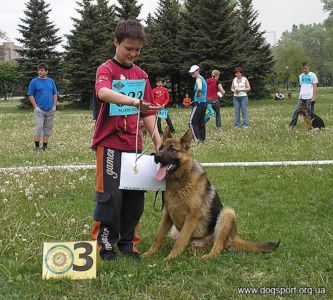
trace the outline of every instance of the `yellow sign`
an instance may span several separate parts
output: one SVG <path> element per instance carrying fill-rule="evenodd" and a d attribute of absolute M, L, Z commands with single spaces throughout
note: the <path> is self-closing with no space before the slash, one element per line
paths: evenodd
<path fill-rule="evenodd" d="M 81 279 L 89 279 L 96 278 L 97 264 L 97 241 L 81 241 L 79 242 L 53 243 L 44 243 L 43 254 L 43 279 L 58 278 Z"/>

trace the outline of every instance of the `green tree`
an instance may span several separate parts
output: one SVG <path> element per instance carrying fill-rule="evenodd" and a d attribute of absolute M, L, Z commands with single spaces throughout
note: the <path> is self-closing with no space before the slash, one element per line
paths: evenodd
<path fill-rule="evenodd" d="M 297 47 L 301 49 L 308 61 L 311 65 L 311 70 L 317 73 L 319 80 L 323 81 L 331 75 L 333 70 L 333 65 L 331 65 L 333 57 L 330 49 L 333 50 L 328 28 L 327 28 L 322 24 L 316 24 L 304 25 L 302 24 L 298 26 L 294 25 L 292 31 L 283 33 L 281 38 L 276 48 L 289 48 L 290 44 L 295 49 L 295 42 L 298 46 Z M 300 67 L 298 67 L 298 72 L 301 72 Z M 276 64 L 281 64 L 278 60 Z M 297 59 L 296 64 L 300 61 Z"/>
<path fill-rule="evenodd" d="M 20 19 L 22 23 L 18 25 L 19 31 L 22 35 L 22 38 L 17 39 L 23 46 L 23 50 L 17 50 L 21 58 L 19 60 L 20 69 L 23 73 L 25 78 L 24 83 L 26 87 L 30 81 L 36 74 L 36 68 L 38 64 L 42 62 L 48 64 L 50 68 L 50 73 L 53 73 L 54 77 L 57 77 L 59 70 L 60 53 L 55 49 L 61 43 L 61 38 L 57 36 L 58 29 L 55 26 L 49 19 L 50 8 L 50 4 L 46 4 L 44 0 L 29 0 L 26 4 L 26 8 L 24 12 L 25 17 Z"/>
<path fill-rule="evenodd" d="M 78 95 L 77 101 L 80 106 L 87 107 L 91 107 L 92 98 L 94 87 L 96 68 L 103 62 L 109 58 L 114 51 L 113 40 L 113 35 L 115 24 L 114 6 L 108 6 L 108 0 L 98 0 L 96 4 L 91 0 L 83 0 L 82 3 L 78 2 L 79 7 L 76 11 L 80 14 L 78 18 L 73 18 L 74 24 L 74 28 L 69 35 L 66 35 L 67 39 L 67 43 L 65 46 L 65 53 L 63 65 L 64 75 L 69 85 L 70 93 Z"/>
<path fill-rule="evenodd" d="M 285 42 L 280 42 L 281 45 L 274 48 L 274 54 L 276 61 L 276 63 L 274 67 L 274 71 L 276 75 L 277 80 L 281 80 L 287 90 L 289 88 L 290 82 L 297 86 L 298 80 L 298 76 L 300 73 L 300 67 L 302 62 L 306 61 L 310 62 L 311 60 L 309 56 L 307 56 L 298 42 L 289 40 L 291 41 Z"/>
<path fill-rule="evenodd" d="M 180 19 L 180 5 L 178 0 L 160 0 L 153 18 L 149 15 L 146 22 L 148 26 L 146 28 L 147 40 L 140 59 L 138 62 L 149 74 L 153 79 L 157 76 L 167 77 L 171 80 L 171 85 L 173 101 L 179 102 L 175 94 L 175 85 L 180 85 L 180 74 L 178 66 L 180 62 L 179 57 L 179 49 L 177 44 L 175 41 L 178 35 L 179 27 L 174 25 L 179 23 Z"/>
<path fill-rule="evenodd" d="M 3 92 L 5 100 L 7 100 L 7 93 L 9 93 L 12 89 L 13 85 L 19 82 L 22 77 L 22 73 L 19 71 L 17 62 L 13 60 L 12 61 L 0 63 L 0 85 L 1 89 Z"/>
<path fill-rule="evenodd" d="M 333 16 L 333 0 L 321 0 L 324 4 L 324 10 L 330 13 L 330 16 Z"/>
<path fill-rule="evenodd" d="M 118 0 L 119 6 L 116 6 L 115 9 L 117 20 L 120 20 L 135 19 L 139 21 L 142 21 L 138 18 L 141 12 L 142 6 L 144 4 L 140 4 L 136 3 L 139 1 L 135 0 Z"/>
<path fill-rule="evenodd" d="M 260 30 L 261 24 L 257 22 L 258 12 L 253 7 L 252 0 L 238 0 L 238 8 L 240 19 L 240 23 L 241 31 L 240 36 L 242 43 L 245 47 L 243 47 L 242 51 L 240 64 L 243 66 L 251 85 L 251 91 L 252 97 L 259 98 L 266 96 L 268 92 L 265 88 L 265 82 L 272 70 L 274 63 L 270 45 L 265 41 L 264 32 Z"/>
<path fill-rule="evenodd" d="M 325 20 L 324 24 L 327 35 L 327 37 L 325 41 L 324 50 L 327 55 L 327 60 L 326 64 L 327 68 L 327 74 L 326 78 L 330 83 L 331 85 L 333 82 L 333 0 L 321 0 L 324 4 L 324 10 L 330 13 L 329 14 L 328 18 Z"/>
<path fill-rule="evenodd" d="M 221 78 L 223 80 L 226 87 L 230 86 L 234 67 L 237 66 L 242 59 L 242 43 L 239 42 L 239 30 L 238 25 L 239 19 L 235 8 L 235 4 L 228 0 L 187 0 L 184 4 L 184 9 L 181 10 L 180 26 L 181 28 L 178 35 L 177 42 L 179 46 L 180 56 L 180 64 L 179 69 L 183 75 L 182 79 L 185 83 L 185 90 L 192 91 L 193 83 L 193 79 L 188 76 L 188 70 L 191 65 L 196 64 L 200 65 L 202 71 L 202 75 L 210 75 L 211 70 L 218 69 L 224 72 Z"/>

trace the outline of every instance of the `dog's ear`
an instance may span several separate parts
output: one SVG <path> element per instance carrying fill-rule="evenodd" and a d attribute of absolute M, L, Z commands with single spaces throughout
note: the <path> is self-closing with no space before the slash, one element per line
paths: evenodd
<path fill-rule="evenodd" d="M 181 137 L 180 141 L 182 146 L 185 150 L 189 150 L 191 141 L 192 141 L 193 136 L 192 134 L 192 130 L 190 129 L 188 129 L 186 133 Z"/>
<path fill-rule="evenodd" d="M 166 127 L 163 134 L 163 140 L 166 140 L 168 138 L 172 138 L 172 134 L 171 134 L 169 126 L 166 126 Z"/>

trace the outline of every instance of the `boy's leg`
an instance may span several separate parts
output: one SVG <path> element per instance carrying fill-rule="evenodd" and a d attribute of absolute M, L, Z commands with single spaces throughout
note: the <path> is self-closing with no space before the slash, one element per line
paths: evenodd
<path fill-rule="evenodd" d="M 315 101 L 311 101 L 311 113 L 313 114 L 314 113 Z"/>
<path fill-rule="evenodd" d="M 175 130 L 173 124 L 169 115 L 169 113 L 166 120 L 166 122 L 169 128 L 171 133 L 175 133 Z"/>
<path fill-rule="evenodd" d="M 297 104 L 293 113 L 291 123 L 290 121 L 289 128 L 294 128 L 297 124 L 298 117 L 301 110 L 302 102 L 302 100 L 300 99 Z"/>
<path fill-rule="evenodd" d="M 34 110 L 35 125 L 34 134 L 34 140 L 36 149 L 40 148 L 39 147 L 40 139 L 43 134 L 44 115 L 42 110 L 36 106 Z"/>
<path fill-rule="evenodd" d="M 45 115 L 43 127 L 43 150 L 46 150 L 47 148 L 48 140 L 50 135 L 52 135 L 53 131 L 54 124 L 55 110 L 52 110 L 44 112 Z"/>
<path fill-rule="evenodd" d="M 92 234 L 92 238 L 98 242 L 101 258 L 108 260 L 115 259 L 115 251 L 114 246 L 119 239 L 120 229 L 120 218 L 122 198 L 122 192 L 119 188 L 120 176 L 121 152 L 113 149 L 98 146 L 96 154 L 96 204 L 94 212 L 94 226 Z"/>
<path fill-rule="evenodd" d="M 120 239 L 117 244 L 119 249 L 123 254 L 128 255 L 134 257 L 138 257 L 139 252 L 137 248 L 137 244 L 139 243 L 140 239 L 137 234 L 137 230 L 139 222 L 144 210 L 144 192 L 142 191 L 126 190 L 128 191 L 123 191 L 123 197 L 124 201 L 122 202 L 120 222 Z"/>

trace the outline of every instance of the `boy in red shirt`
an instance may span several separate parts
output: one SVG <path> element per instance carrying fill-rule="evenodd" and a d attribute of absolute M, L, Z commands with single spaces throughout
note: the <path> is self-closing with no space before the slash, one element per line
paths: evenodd
<path fill-rule="evenodd" d="M 170 98 L 168 90 L 163 86 L 163 82 L 161 78 L 157 76 L 156 81 L 156 86 L 153 90 L 154 103 L 158 106 L 163 108 L 167 106 L 170 100 Z M 168 127 L 169 125 L 170 131 L 171 133 L 175 133 L 175 130 L 170 117 L 169 112 L 168 112 L 166 120 Z M 157 124 L 159 132 L 162 136 L 163 132 L 161 125 L 161 118 L 158 118 Z"/>
<path fill-rule="evenodd" d="M 110 116 L 109 112 L 111 104 L 125 105 L 140 108 L 142 118 L 145 126 L 152 136 L 157 112 L 147 74 L 133 63 L 139 56 L 144 42 L 145 36 L 142 25 L 135 20 L 124 20 L 119 22 L 116 28 L 114 42 L 116 49 L 115 57 L 100 65 L 96 73 L 96 81 L 95 86 L 96 94 L 100 102 L 100 108 L 98 113 L 91 147 L 96 151 L 96 203 L 94 213 L 94 222 L 92 234 L 92 238 L 98 242 L 100 256 L 102 260 L 113 260 L 117 258 L 116 245 L 121 254 L 134 258 L 139 258 L 137 245 L 140 240 L 136 233 L 137 227 L 144 208 L 144 192 L 135 190 L 119 190 L 120 178 L 121 156 L 122 152 L 136 152 L 136 134 L 138 114 L 122 115 L 114 115 Z M 117 87 L 123 83 L 145 79 L 145 86 L 140 92 L 143 97 L 142 101 L 132 96 L 137 95 L 133 92 L 123 94 L 116 91 Z M 157 152 L 162 142 L 157 131 L 153 136 L 153 141 Z M 137 146 L 140 152 L 142 149 L 142 134 L 140 129 Z M 114 84 L 114 80 L 122 80 L 119 82 Z"/>

